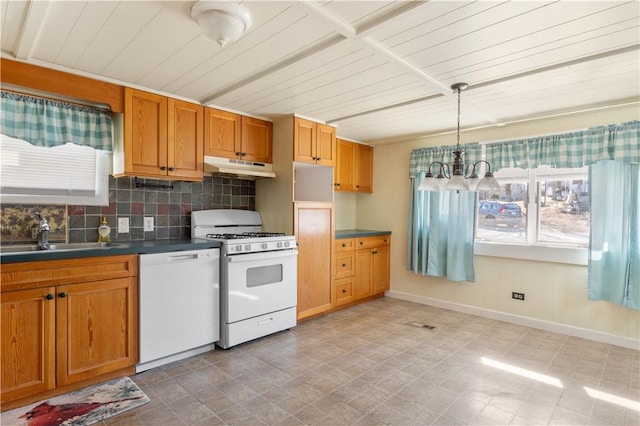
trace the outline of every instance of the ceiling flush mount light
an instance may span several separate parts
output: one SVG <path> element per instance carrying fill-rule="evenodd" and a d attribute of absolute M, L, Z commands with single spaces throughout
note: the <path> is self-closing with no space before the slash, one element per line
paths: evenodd
<path fill-rule="evenodd" d="M 252 24 L 252 16 L 249 10 L 244 6 L 232 1 L 206 1 L 202 0 L 195 3 L 191 9 L 191 16 L 197 22 L 203 33 L 209 38 L 215 41 L 222 47 L 238 39 L 243 33 L 249 29 Z"/>
<path fill-rule="evenodd" d="M 493 175 L 489 162 L 482 160 L 476 162 L 465 166 L 462 157 L 464 153 L 460 145 L 460 124 L 461 102 L 461 92 L 469 87 L 467 83 L 456 83 L 451 86 L 452 90 L 457 91 L 458 98 L 457 137 L 457 143 L 456 148 L 453 152 L 454 156 L 453 164 L 450 168 L 449 164 L 438 161 L 430 163 L 425 177 L 420 184 L 418 190 L 439 191 L 443 190 L 452 191 L 466 191 L 470 190 L 479 191 L 497 191 L 501 188 Z M 477 174 L 477 169 L 481 163 L 487 164 L 487 170 L 483 178 L 480 181 Z M 432 171 L 432 167 L 439 167 L 439 171 L 435 178 Z"/>

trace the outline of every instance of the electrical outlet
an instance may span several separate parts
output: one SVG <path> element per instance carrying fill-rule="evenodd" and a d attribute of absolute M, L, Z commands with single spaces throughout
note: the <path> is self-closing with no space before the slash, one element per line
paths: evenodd
<path fill-rule="evenodd" d="M 122 218 L 118 218 L 118 233 L 129 233 L 129 218 L 127 217 L 120 217 Z"/>
<path fill-rule="evenodd" d="M 152 232 L 154 229 L 154 217 L 144 217 L 144 232 Z"/>
<path fill-rule="evenodd" d="M 525 299 L 525 295 L 524 293 L 512 292 L 512 299 L 520 300 L 524 301 Z"/>
<path fill-rule="evenodd" d="M 33 227 L 31 230 L 32 238 L 34 240 L 36 240 L 38 237 L 38 231 L 37 227 Z"/>

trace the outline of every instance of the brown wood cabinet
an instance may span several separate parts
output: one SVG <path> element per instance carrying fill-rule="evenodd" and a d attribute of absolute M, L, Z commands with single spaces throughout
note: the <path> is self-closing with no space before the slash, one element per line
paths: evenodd
<path fill-rule="evenodd" d="M 305 202 L 295 203 L 294 222 L 294 231 L 298 244 L 298 302 L 297 309 L 298 320 L 328 311 L 333 308 L 334 300 L 332 285 L 332 265 L 333 259 L 330 254 L 334 239 L 333 203 Z"/>
<path fill-rule="evenodd" d="M 355 155 L 355 190 L 358 192 L 369 193 L 373 193 L 373 147 L 368 145 L 356 144 Z"/>
<path fill-rule="evenodd" d="M 1 301 L 2 322 L 1 334 L 2 410 L 7 409 L 114 377 L 132 374 L 138 357 L 137 338 L 137 255 L 89 258 L 6 264 L 2 266 Z"/>
<path fill-rule="evenodd" d="M 334 189 L 337 191 L 347 191 L 369 193 L 373 193 L 373 147 L 340 139 L 337 139 L 337 159 L 336 166 L 334 170 Z"/>
<path fill-rule="evenodd" d="M 390 235 L 358 237 L 355 244 L 356 250 L 356 266 L 354 298 L 368 297 L 369 295 L 382 293 L 389 289 L 389 255 Z"/>
<path fill-rule="evenodd" d="M 336 137 L 335 128 L 324 124 L 318 123 L 298 117 L 294 117 L 294 161 L 330 166 L 334 166 L 336 159 Z"/>
<path fill-rule="evenodd" d="M 272 163 L 272 126 L 271 122 L 211 108 L 205 108 L 205 121 L 204 126 L 205 130 L 205 155 L 267 163 Z"/>
<path fill-rule="evenodd" d="M 203 180 L 203 158 L 204 154 L 203 139 L 203 106 L 130 88 L 125 88 L 124 143 L 122 148 L 116 148 L 114 162 L 114 176 L 133 176 L 172 180 L 199 181 Z"/>
<path fill-rule="evenodd" d="M 336 307 L 372 296 L 379 295 L 389 289 L 389 253 L 390 235 L 350 238 L 335 239 L 335 270 L 334 274 L 336 298 Z"/>
<path fill-rule="evenodd" d="M 335 281 L 336 307 L 353 301 L 353 295 L 355 271 L 355 238 L 349 238 L 347 239 L 335 239 L 335 271 L 334 275 Z"/>

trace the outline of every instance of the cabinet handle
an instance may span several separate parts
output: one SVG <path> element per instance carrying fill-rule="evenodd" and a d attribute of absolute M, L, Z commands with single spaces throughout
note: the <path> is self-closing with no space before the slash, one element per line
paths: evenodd
<path fill-rule="evenodd" d="M 346 293 L 346 289 L 342 289 L 342 293 Z"/>
<path fill-rule="evenodd" d="M 241 155 L 241 156 L 245 156 L 248 154 L 246 152 L 242 152 Z"/>
<path fill-rule="evenodd" d="M 67 293 L 65 292 L 61 292 L 60 294 L 59 292 L 59 297 L 61 298 L 65 298 L 67 295 Z"/>
<path fill-rule="evenodd" d="M 176 169 L 173 167 L 169 167 L 169 171 L 173 171 Z"/>
<path fill-rule="evenodd" d="M 342 266 L 342 267 L 346 267 L 347 265 L 343 263 Z"/>
<path fill-rule="evenodd" d="M 319 161 L 322 159 L 319 157 L 317 157 L 316 160 Z"/>
<path fill-rule="evenodd" d="M 377 254 L 378 252 L 374 250 L 373 252 L 372 250 L 372 254 Z"/>
<path fill-rule="evenodd" d="M 236 156 L 240 156 L 243 154 L 240 152 L 236 152 L 236 154 L 235 152 Z"/>
<path fill-rule="evenodd" d="M 167 169 L 167 167 L 166 166 L 162 166 L 159 168 L 163 171 L 166 171 Z"/>
<path fill-rule="evenodd" d="M 342 243 L 342 247 L 346 247 L 346 243 Z"/>
<path fill-rule="evenodd" d="M 45 297 L 46 300 L 50 300 L 54 299 L 54 295 L 52 294 L 47 294 Z"/>
<path fill-rule="evenodd" d="M 359 244 L 362 245 L 365 243 L 361 241 Z"/>

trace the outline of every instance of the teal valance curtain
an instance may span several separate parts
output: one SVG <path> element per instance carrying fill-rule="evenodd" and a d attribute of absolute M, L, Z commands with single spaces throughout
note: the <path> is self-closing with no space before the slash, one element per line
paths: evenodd
<path fill-rule="evenodd" d="M 455 146 L 438 146 L 436 147 L 430 147 L 414 149 L 411 154 L 410 161 L 410 177 L 415 177 L 420 173 L 426 173 L 430 164 L 435 161 L 439 161 L 450 165 L 453 163 Z M 482 148 L 480 144 L 476 143 L 461 145 L 463 152 L 463 159 L 466 163 L 473 162 L 480 160 L 482 156 Z M 439 168 L 432 168 L 432 173 L 436 174 L 439 172 Z"/>
<path fill-rule="evenodd" d="M 487 144 L 485 146 L 486 153 L 485 158 L 491 165 L 493 172 L 506 168 L 533 168 L 543 165 L 559 168 L 577 168 L 594 164 L 602 160 L 616 160 L 626 163 L 640 162 L 640 120 L 625 123 L 594 127 L 581 131 Z"/>
<path fill-rule="evenodd" d="M 87 146 L 106 151 L 112 151 L 113 144 L 112 137 L 112 120 L 109 112 L 85 106 L 4 91 L 0 91 L 0 133 L 15 138 L 24 140 L 36 146 L 52 147 L 72 143 L 83 146 Z"/>

